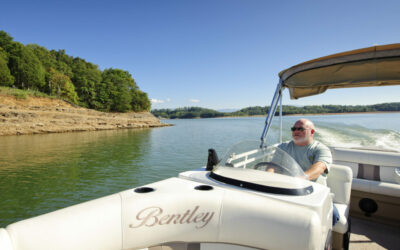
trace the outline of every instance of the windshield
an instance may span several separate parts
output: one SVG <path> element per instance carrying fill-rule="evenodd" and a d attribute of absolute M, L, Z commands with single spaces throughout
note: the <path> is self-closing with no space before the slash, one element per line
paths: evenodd
<path fill-rule="evenodd" d="M 251 169 L 263 171 L 295 177 L 301 177 L 305 175 L 302 169 L 294 159 L 287 153 L 276 146 L 276 145 L 267 147 L 259 148 L 259 141 L 244 141 L 246 142 L 241 142 L 232 147 L 225 155 L 219 163 L 218 166 L 222 166 L 238 168 Z"/>
<path fill-rule="evenodd" d="M 312 192 L 311 184 L 305 180 L 305 175 L 302 169 L 292 157 L 275 145 L 266 147 L 260 148 L 259 141 L 245 141 L 234 145 L 225 155 L 210 174 L 211 177 L 220 181 L 230 184 L 266 192 L 282 194 L 301 195 L 308 194 Z"/>

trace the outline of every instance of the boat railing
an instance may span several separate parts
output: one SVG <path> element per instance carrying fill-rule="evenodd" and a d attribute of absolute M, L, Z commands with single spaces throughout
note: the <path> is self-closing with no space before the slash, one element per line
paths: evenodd
<path fill-rule="evenodd" d="M 254 149 L 256 150 L 252 150 L 242 153 L 238 154 L 232 153 L 227 160 L 227 163 L 231 164 L 236 168 L 243 167 L 241 168 L 246 168 L 248 164 L 253 162 L 264 157 L 264 155 L 262 154 L 257 154 L 258 153 L 262 150 L 260 149 Z M 231 163 L 234 161 L 239 160 L 242 158 L 244 159 L 240 161 L 235 163 Z M 250 157 L 253 155 L 254 155 L 256 154 L 256 156 Z"/>

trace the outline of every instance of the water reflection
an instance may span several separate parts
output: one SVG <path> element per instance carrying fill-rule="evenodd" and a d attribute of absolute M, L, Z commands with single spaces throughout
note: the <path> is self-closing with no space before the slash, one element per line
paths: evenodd
<path fill-rule="evenodd" d="M 0 138 L 0 192 L 1 196 L 0 203 L 0 227 L 15 221 L 48 212 L 57 209 L 113 193 L 138 185 L 140 176 L 137 172 L 143 167 L 143 163 L 147 153 L 151 151 L 149 141 L 151 129 L 142 130 L 128 130 L 56 134 L 25 136 L 9 136 Z"/>

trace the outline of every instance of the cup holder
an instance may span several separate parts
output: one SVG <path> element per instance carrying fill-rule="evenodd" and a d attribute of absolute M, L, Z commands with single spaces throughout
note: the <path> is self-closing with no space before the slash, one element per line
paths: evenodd
<path fill-rule="evenodd" d="M 152 192 L 156 189 L 149 187 L 142 187 L 134 189 L 134 192 L 139 193 L 147 193 Z"/>
<path fill-rule="evenodd" d="M 200 186 L 196 186 L 194 189 L 202 191 L 208 191 L 213 189 L 213 187 L 208 185 L 198 185 Z"/>

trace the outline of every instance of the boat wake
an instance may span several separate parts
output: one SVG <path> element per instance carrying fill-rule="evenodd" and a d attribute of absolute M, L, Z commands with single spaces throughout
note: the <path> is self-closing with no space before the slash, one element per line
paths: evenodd
<path fill-rule="evenodd" d="M 340 124 L 340 126 L 321 126 L 317 129 L 316 138 L 318 140 L 329 146 L 352 147 L 362 147 L 379 149 L 395 151 L 399 151 L 400 145 L 400 133 L 392 130 L 382 129 L 370 129 L 360 126 L 356 126 L 346 125 Z"/>

